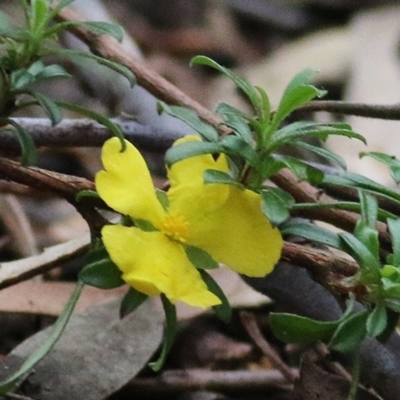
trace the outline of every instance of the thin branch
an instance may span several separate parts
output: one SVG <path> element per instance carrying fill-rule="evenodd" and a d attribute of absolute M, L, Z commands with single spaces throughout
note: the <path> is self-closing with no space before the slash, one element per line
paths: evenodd
<path fill-rule="evenodd" d="M 90 243 L 90 236 L 88 234 L 79 238 L 71 240 L 65 243 L 59 244 L 45 249 L 41 254 L 14 261 L 0 263 L 0 289 L 2 289 L 23 281 L 45 272 L 81 255 L 88 250 Z"/>
<path fill-rule="evenodd" d="M 97 54 L 107 59 L 121 64 L 127 67 L 133 72 L 137 80 L 138 84 L 145 88 L 156 97 L 170 104 L 185 106 L 195 110 L 199 117 L 212 125 L 216 126 L 222 121 L 215 114 L 183 92 L 164 78 L 149 68 L 144 61 L 138 59 L 134 53 L 126 49 L 114 38 L 104 35 L 98 35 L 83 27 L 74 25 L 70 27 L 70 31 L 87 45 L 94 54 Z M 63 21 L 81 22 L 86 21 L 79 13 L 68 7 L 64 7 L 57 17 Z"/>
<path fill-rule="evenodd" d="M 392 120 L 400 120 L 400 102 L 392 105 L 365 104 L 363 103 L 351 103 L 342 101 L 324 100 L 319 100 L 317 101 L 313 101 L 299 107 L 297 110 L 302 111 L 324 111 L 332 113 L 336 113 L 346 115 L 351 115 L 369 118 Z"/>
<path fill-rule="evenodd" d="M 297 381 L 299 376 L 295 373 L 287 366 L 276 352 L 264 338 L 261 332 L 254 315 L 248 312 L 242 311 L 240 314 L 240 318 L 244 327 L 251 338 L 258 347 L 268 359 L 275 368 L 279 370 L 286 379 L 293 384 Z"/>
<path fill-rule="evenodd" d="M 250 371 L 246 370 L 232 371 L 214 371 L 199 369 L 189 369 L 187 370 L 177 370 L 165 371 L 161 375 L 154 378 L 136 378 L 127 385 L 126 389 L 133 393 L 150 394 L 163 394 L 187 391 L 205 390 L 216 391 L 227 391 L 231 392 L 242 391 L 262 391 L 269 388 L 279 386 L 287 386 L 287 381 L 278 370 L 260 370 Z"/>
<path fill-rule="evenodd" d="M 105 141 L 112 136 L 111 132 L 104 126 L 92 120 L 84 119 L 65 119 L 53 127 L 49 119 L 42 118 L 14 118 L 13 120 L 23 127 L 26 132 L 30 134 L 37 147 L 98 147 L 102 146 Z M 182 136 L 181 134 L 156 127 L 141 124 L 132 119 L 120 118 L 111 120 L 120 126 L 125 138 L 141 149 L 162 152 L 172 146 L 173 142 Z M 0 138 L 1 146 L 0 153 L 7 156 L 20 154 L 20 146 L 13 131 L 8 129 L 0 129 Z"/>

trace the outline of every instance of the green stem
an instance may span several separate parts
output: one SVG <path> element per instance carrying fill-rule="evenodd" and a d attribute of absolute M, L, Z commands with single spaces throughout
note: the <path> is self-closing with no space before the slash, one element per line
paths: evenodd
<path fill-rule="evenodd" d="M 357 392 L 359 383 L 360 373 L 360 353 L 359 349 L 357 349 L 354 355 L 353 361 L 352 372 L 352 379 L 349 393 L 346 400 L 356 400 Z"/>

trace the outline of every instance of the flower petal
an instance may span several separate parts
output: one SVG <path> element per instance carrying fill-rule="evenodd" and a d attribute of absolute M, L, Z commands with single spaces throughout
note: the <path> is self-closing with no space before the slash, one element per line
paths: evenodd
<path fill-rule="evenodd" d="M 245 190 L 226 184 L 229 188 L 229 196 L 224 205 L 212 213 L 204 213 L 197 220 L 195 224 L 191 224 L 191 229 L 187 238 L 187 243 L 205 250 L 217 261 L 225 264 L 239 273 L 254 277 L 260 277 L 270 273 L 280 258 L 283 242 L 281 235 L 278 229 L 273 228 L 268 220 L 261 211 L 261 200 L 259 195 L 249 190 Z"/>
<path fill-rule="evenodd" d="M 155 191 L 148 168 L 143 158 L 137 149 L 130 143 L 126 142 L 127 147 L 125 151 L 121 152 L 121 145 L 119 139 L 115 137 L 106 141 L 102 150 L 102 160 L 105 170 L 98 172 L 95 179 L 96 188 L 101 198 L 112 208 L 118 212 L 129 215 L 134 218 L 147 220 L 152 223 L 155 227 L 159 227 L 161 221 L 164 215 L 164 211 L 156 196 Z"/>
<path fill-rule="evenodd" d="M 145 232 L 133 227 L 126 227 L 119 225 L 105 226 L 102 230 L 102 235 L 105 246 L 112 260 L 123 272 L 122 278 L 130 285 L 139 291 L 149 295 L 156 295 L 163 293 L 173 302 L 179 300 L 198 307 L 207 307 L 220 304 L 220 299 L 208 290 L 198 271 L 189 261 L 181 244 L 171 240 L 159 232 Z"/>
<path fill-rule="evenodd" d="M 224 204 L 229 194 L 229 189 L 227 185 L 205 184 L 203 177 L 204 172 L 208 169 L 212 169 L 226 172 L 230 172 L 225 154 L 221 154 L 215 161 L 211 154 L 205 154 L 184 159 L 173 164 L 168 171 L 168 176 L 171 186 L 168 192 L 170 214 L 180 214 L 185 216 L 188 221 L 195 223 L 198 214 L 210 212 Z M 200 137 L 193 135 L 189 135 L 176 141 L 174 145 L 189 141 L 201 141 Z"/>

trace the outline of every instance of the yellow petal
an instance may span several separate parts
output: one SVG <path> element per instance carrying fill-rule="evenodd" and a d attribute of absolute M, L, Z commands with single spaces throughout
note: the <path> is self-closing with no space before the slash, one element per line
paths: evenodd
<path fill-rule="evenodd" d="M 134 218 L 150 221 L 154 226 L 158 227 L 164 215 L 164 211 L 156 196 L 155 191 L 148 168 L 143 158 L 137 149 L 130 143 L 126 142 L 127 147 L 125 151 L 121 152 L 121 145 L 119 139 L 115 137 L 106 141 L 102 150 L 102 160 L 105 170 L 99 172 L 95 177 L 96 188 L 100 196 L 106 203 L 109 206 L 118 212 L 129 215 Z"/>
<path fill-rule="evenodd" d="M 182 301 L 191 305 L 204 308 L 220 304 L 220 299 L 208 290 L 198 271 L 189 261 L 182 246 L 177 242 L 171 240 L 159 232 L 145 232 L 133 227 L 126 227 L 119 225 L 105 226 L 102 230 L 102 235 L 105 246 L 113 262 L 120 268 L 123 273 L 122 277 L 126 282 L 137 290 L 149 295 L 165 294 L 171 302 Z"/>
<path fill-rule="evenodd" d="M 225 264 L 239 273 L 254 277 L 264 276 L 273 270 L 274 265 L 278 262 L 284 242 L 278 229 L 273 228 L 268 220 L 261 211 L 261 200 L 259 195 L 249 190 L 245 190 L 226 184 L 229 188 L 229 197 L 223 206 L 211 213 L 203 213 L 196 223 L 190 225 L 191 229 L 187 238 L 187 243 L 198 247 L 206 251 L 217 261 Z"/>
<path fill-rule="evenodd" d="M 198 214 L 210 212 L 224 204 L 229 194 L 229 190 L 228 185 L 204 184 L 203 174 L 208 169 L 218 170 L 224 172 L 229 172 L 228 164 L 225 155 L 221 154 L 215 161 L 211 154 L 205 154 L 184 159 L 173 164 L 168 171 L 168 176 L 171 186 L 168 192 L 168 196 L 170 204 L 169 211 L 172 214 L 181 214 L 185 216 L 188 221 L 195 222 Z M 174 145 L 190 141 L 202 141 L 198 136 L 189 135 L 176 141 Z"/>

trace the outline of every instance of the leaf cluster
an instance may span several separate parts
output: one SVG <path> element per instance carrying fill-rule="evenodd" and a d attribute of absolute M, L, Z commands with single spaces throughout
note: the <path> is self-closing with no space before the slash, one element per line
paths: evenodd
<path fill-rule="evenodd" d="M 308 69 L 297 74 L 286 87 L 277 109 L 272 112 L 268 96 L 264 89 L 252 85 L 243 78 L 205 56 L 198 56 L 192 59 L 192 64 L 209 66 L 226 75 L 245 95 L 252 107 L 252 114 L 248 114 L 226 103 L 219 104 L 215 111 L 222 119 L 220 128 L 229 129 L 231 134 L 220 136 L 217 129 L 201 121 L 194 111 L 178 106 L 170 106 L 164 103 L 159 103 L 159 109 L 186 122 L 201 136 L 203 142 L 189 142 L 180 144 L 169 149 L 166 155 L 166 163 L 170 164 L 186 158 L 202 154 L 224 154 L 228 157 L 230 165 L 230 174 L 209 170 L 205 172 L 204 178 L 206 183 L 219 183 L 236 185 L 248 188 L 261 194 L 263 201 L 263 211 L 274 225 L 278 225 L 288 219 L 290 210 L 295 202 L 289 194 L 279 189 L 273 188 L 265 182 L 283 168 L 288 168 L 296 174 L 298 178 L 316 184 L 323 181 L 324 173 L 319 169 L 302 160 L 282 154 L 278 155 L 286 145 L 302 147 L 327 159 L 342 168 L 346 167 L 344 160 L 335 153 L 304 142 L 307 137 L 314 137 L 324 141 L 331 135 L 338 135 L 365 141 L 362 136 L 352 131 L 349 125 L 342 123 L 318 123 L 311 121 L 285 122 L 288 116 L 300 106 L 316 98 L 323 96 L 325 92 L 308 83 L 316 71 Z"/>
<path fill-rule="evenodd" d="M 103 116 L 81 107 L 55 100 L 37 90 L 37 83 L 56 78 L 69 78 L 70 76 L 63 67 L 57 64 L 45 65 L 44 60 L 51 55 L 69 59 L 76 62 L 83 58 L 90 58 L 124 75 L 132 85 L 136 82 L 133 75 L 126 67 L 90 53 L 81 51 L 63 49 L 58 46 L 58 36 L 73 26 L 78 25 L 89 29 L 98 34 L 108 34 L 122 41 L 123 31 L 119 26 L 103 22 L 58 22 L 54 19 L 60 11 L 75 0 L 68 0 L 57 1 L 49 0 L 33 0 L 29 2 L 21 0 L 21 4 L 24 12 L 25 22 L 24 27 L 13 26 L 5 13 L 0 12 L 0 127 L 9 126 L 13 127 L 20 144 L 24 163 L 31 163 L 35 162 L 36 152 L 34 142 L 21 126 L 14 122 L 11 118 L 15 112 L 31 105 L 37 105 L 42 108 L 53 124 L 57 124 L 62 118 L 62 108 L 69 109 L 91 118 L 105 125 L 116 135 L 122 139 L 122 134 L 119 127 Z"/>

